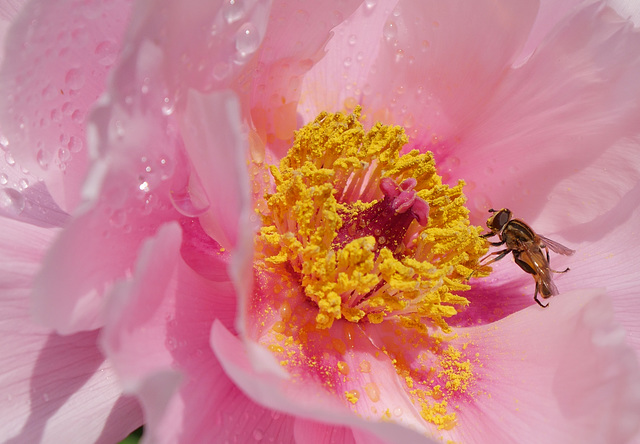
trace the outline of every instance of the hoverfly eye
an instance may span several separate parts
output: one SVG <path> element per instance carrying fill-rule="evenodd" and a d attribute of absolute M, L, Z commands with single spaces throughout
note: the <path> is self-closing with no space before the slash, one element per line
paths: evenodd
<path fill-rule="evenodd" d="M 494 231 L 499 231 L 508 223 L 511 218 L 511 211 L 507 209 L 502 209 L 498 211 L 493 210 L 494 215 L 488 219 L 487 224 L 488 228 Z"/>
<path fill-rule="evenodd" d="M 511 211 L 507 209 L 503 209 L 496 215 L 498 219 L 498 225 L 500 228 L 507 224 L 511 218 Z"/>

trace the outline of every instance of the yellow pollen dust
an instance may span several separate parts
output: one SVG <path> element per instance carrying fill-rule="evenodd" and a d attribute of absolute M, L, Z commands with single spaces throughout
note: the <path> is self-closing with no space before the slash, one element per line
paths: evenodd
<path fill-rule="evenodd" d="M 406 327 L 424 329 L 425 324 L 437 326 L 446 332 L 450 330 L 446 320 L 468 304 L 468 300 L 456 293 L 470 288 L 465 281 L 487 249 L 485 240 L 479 237 L 482 228 L 469 225 L 462 180 L 454 187 L 443 184 L 436 171 L 433 155 L 415 150 L 401 155 L 401 150 L 408 140 L 402 128 L 376 124 L 367 132 L 359 121 L 360 108 L 349 115 L 322 113 L 312 122 L 296 132 L 293 146 L 279 164 L 270 168 L 274 188 L 264 196 L 265 205 L 256 205 L 263 224 L 256 241 L 256 259 L 269 271 L 292 276 L 319 310 L 315 320 L 317 329 L 330 328 L 336 319 L 377 324 L 393 317 Z M 395 217 L 402 217 L 400 209 L 388 216 L 387 198 L 382 185 L 383 179 L 397 185 L 411 183 L 416 199 L 426 203 L 428 217 L 423 224 L 418 223 L 418 216 L 396 231 Z M 376 216 L 375 207 L 387 210 L 387 219 Z M 388 229 L 397 239 L 393 241 L 380 233 Z"/>

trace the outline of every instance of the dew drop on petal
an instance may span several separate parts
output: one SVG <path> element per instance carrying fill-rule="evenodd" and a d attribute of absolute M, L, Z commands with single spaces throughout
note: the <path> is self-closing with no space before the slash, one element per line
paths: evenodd
<path fill-rule="evenodd" d="M 218 81 L 220 81 L 226 78 L 231 72 L 231 65 L 225 62 L 219 62 L 213 67 L 212 74 L 213 78 Z"/>
<path fill-rule="evenodd" d="M 204 203 L 202 202 L 196 202 L 189 190 L 185 189 L 180 191 L 170 191 L 170 200 L 177 211 L 187 217 L 196 217 L 201 215 L 207 211 L 210 205 L 209 202 Z"/>
<path fill-rule="evenodd" d="M 170 98 L 166 96 L 163 100 L 162 111 L 163 115 L 167 116 L 172 115 L 175 109 L 174 104 Z"/>
<path fill-rule="evenodd" d="M 264 434 L 261 429 L 255 429 L 253 432 L 253 438 L 258 442 L 263 440 Z"/>
<path fill-rule="evenodd" d="M 390 20 L 385 23 L 383 30 L 383 35 L 387 41 L 391 41 L 393 39 L 397 36 L 397 26 L 395 22 L 391 20 Z"/>
<path fill-rule="evenodd" d="M 257 28 L 251 23 L 246 23 L 240 28 L 236 34 L 236 38 L 235 43 L 236 49 L 241 56 L 244 57 L 251 54 L 256 51 L 260 44 L 260 37 Z"/>
<path fill-rule="evenodd" d="M 29 185 L 29 183 L 27 179 L 25 178 L 23 178 L 18 181 L 18 187 L 22 190 L 26 189 Z"/>
<path fill-rule="evenodd" d="M 60 162 L 64 163 L 70 160 L 71 158 L 71 153 L 67 148 L 61 147 L 60 147 L 57 152 L 58 158 Z"/>
<path fill-rule="evenodd" d="M 2 185 L 6 185 L 8 182 L 8 177 L 5 173 L 1 173 L 0 176 L 0 184 Z"/>
<path fill-rule="evenodd" d="M 77 90 L 83 87 L 85 82 L 85 77 L 80 69 L 70 69 L 66 74 L 65 78 L 65 82 L 68 87 L 74 90 Z"/>
<path fill-rule="evenodd" d="M 95 49 L 95 54 L 98 59 L 98 63 L 104 66 L 111 66 L 115 62 L 117 55 L 117 46 L 115 42 L 108 40 L 107 41 L 103 41 L 98 44 Z"/>
<path fill-rule="evenodd" d="M 82 150 L 84 144 L 83 143 L 82 139 L 79 139 L 81 138 L 75 136 L 71 136 L 69 141 L 68 144 L 69 150 L 74 153 L 76 153 Z"/>
<path fill-rule="evenodd" d="M 5 150 L 8 148 L 9 142 L 5 135 L 0 135 L 0 148 L 3 148 L 1 149 Z"/>
<path fill-rule="evenodd" d="M 124 211 L 122 210 L 117 210 L 115 211 L 114 211 L 109 219 L 110 223 L 113 227 L 118 228 L 122 227 L 126 223 L 127 217 Z"/>
<path fill-rule="evenodd" d="M 11 152 L 7 151 L 5 154 L 5 159 L 6 163 L 10 166 L 14 166 L 16 162 Z"/>
<path fill-rule="evenodd" d="M 242 18 L 245 14 L 244 4 L 242 0 L 227 0 L 222 8 L 223 12 L 223 16 L 227 23 L 229 24 L 233 23 Z"/>
<path fill-rule="evenodd" d="M 365 0 L 365 2 L 364 2 L 367 9 L 371 10 L 372 9 L 376 6 L 378 0 Z"/>
<path fill-rule="evenodd" d="M 71 114 L 71 118 L 73 121 L 74 122 L 79 124 L 83 123 L 83 118 L 82 113 L 80 110 L 76 109 Z"/>
<path fill-rule="evenodd" d="M 49 165 L 49 161 L 47 158 L 47 154 L 44 149 L 39 149 L 36 154 L 36 160 L 41 169 L 46 170 L 47 170 Z"/>
<path fill-rule="evenodd" d="M 12 188 L 3 188 L 0 192 L 0 209 L 7 213 L 14 215 L 18 215 L 24 210 L 25 204 L 24 196 L 18 191 Z"/>

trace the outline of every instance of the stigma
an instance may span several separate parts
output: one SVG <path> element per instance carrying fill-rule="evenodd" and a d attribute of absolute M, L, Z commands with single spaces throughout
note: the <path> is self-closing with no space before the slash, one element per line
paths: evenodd
<path fill-rule="evenodd" d="M 377 124 L 366 132 L 359 120 L 361 111 L 357 109 L 350 115 L 322 113 L 311 123 L 296 132 L 293 146 L 279 164 L 270 168 L 271 186 L 257 209 L 263 225 L 255 241 L 257 272 L 285 276 L 300 288 L 309 302 L 317 309 L 316 329 L 328 329 L 340 318 L 356 324 L 365 322 L 378 324 L 392 318 L 407 327 L 422 329 L 432 326 L 446 332 L 450 330 L 445 320 L 469 304 L 459 293 L 469 288 L 465 280 L 479 259 L 486 251 L 486 242 L 479 236 L 482 229 L 469 225 L 462 180 L 453 188 L 443 183 L 437 173 L 432 153 L 415 150 L 402 153 L 407 138 L 402 128 Z"/>

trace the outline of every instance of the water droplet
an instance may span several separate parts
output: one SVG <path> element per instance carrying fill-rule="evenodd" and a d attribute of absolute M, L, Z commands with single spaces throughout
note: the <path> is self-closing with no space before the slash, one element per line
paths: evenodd
<path fill-rule="evenodd" d="M 165 343 L 166 346 L 169 351 L 173 351 L 176 350 L 177 346 L 177 343 L 175 339 L 173 338 L 167 338 L 166 342 Z"/>
<path fill-rule="evenodd" d="M 80 69 L 70 69 L 67 73 L 65 77 L 65 82 L 70 89 L 76 90 L 80 89 L 83 85 L 84 87 L 85 79 Z"/>
<path fill-rule="evenodd" d="M 264 432 L 263 434 L 262 430 L 256 428 L 253 432 L 253 437 L 257 442 L 261 441 L 264 437 Z"/>
<path fill-rule="evenodd" d="M 165 97 L 163 100 L 162 111 L 162 113 L 166 116 L 173 114 L 175 108 L 173 103 L 169 97 Z"/>
<path fill-rule="evenodd" d="M 47 170 L 49 165 L 48 154 L 49 153 L 46 153 L 44 149 L 39 149 L 36 154 L 36 159 L 39 165 L 43 170 Z"/>
<path fill-rule="evenodd" d="M 393 39 L 397 36 L 397 31 L 398 31 L 396 23 L 390 20 L 385 23 L 383 30 L 383 35 L 387 41 L 391 41 Z"/>
<path fill-rule="evenodd" d="M 26 189 L 29 185 L 29 183 L 27 179 L 25 178 L 23 178 L 18 181 L 18 186 L 20 190 L 22 190 Z"/>
<path fill-rule="evenodd" d="M 83 115 L 81 111 L 77 109 L 73 111 L 71 115 L 71 120 L 72 118 L 73 122 L 81 124 L 82 122 L 83 124 Z"/>
<path fill-rule="evenodd" d="M 5 150 L 8 148 L 9 142 L 5 135 L 0 135 L 0 148 L 3 148 L 1 149 Z"/>
<path fill-rule="evenodd" d="M 53 122 L 58 122 L 62 121 L 62 115 L 61 111 L 57 109 L 53 109 L 50 113 L 50 117 Z"/>
<path fill-rule="evenodd" d="M 69 148 L 71 152 L 76 153 L 82 150 L 84 144 L 82 140 L 78 137 L 74 136 L 71 136 L 69 141 L 67 145 Z"/>
<path fill-rule="evenodd" d="M 228 63 L 224 62 L 219 62 L 214 66 L 212 71 L 212 75 L 215 80 L 220 81 L 227 77 L 230 73 L 231 71 L 231 67 Z"/>
<path fill-rule="evenodd" d="M 117 56 L 117 45 L 112 41 L 103 41 L 97 45 L 95 49 L 95 53 L 98 58 L 98 63 L 104 66 L 108 66 L 112 65 L 115 61 Z"/>
<path fill-rule="evenodd" d="M 5 185 L 8 183 L 8 177 L 5 173 L 1 173 L 0 176 L 0 184 Z"/>
<path fill-rule="evenodd" d="M 115 228 L 119 228 L 123 226 L 126 222 L 127 217 L 126 216 L 125 212 L 123 210 L 119 209 L 119 210 L 114 211 L 109 219 L 110 224 Z"/>
<path fill-rule="evenodd" d="M 394 416 L 398 417 L 402 415 L 403 412 L 401 408 L 400 407 L 396 407 L 393 411 Z"/>
<path fill-rule="evenodd" d="M 343 63 L 343 64 L 345 68 L 349 68 L 351 66 L 352 62 L 352 61 L 351 57 L 346 57 Z"/>
<path fill-rule="evenodd" d="M 223 16 L 229 25 L 230 24 L 235 22 L 243 17 L 245 13 L 244 9 L 244 5 L 242 0 L 228 0 L 223 7 Z"/>
<path fill-rule="evenodd" d="M 61 147 L 57 150 L 57 154 L 58 158 L 61 163 L 65 163 L 71 159 L 71 153 L 67 148 Z"/>
<path fill-rule="evenodd" d="M 199 202 L 193 197 L 188 188 L 177 192 L 172 190 L 170 193 L 170 200 L 178 212 L 188 217 L 196 217 L 201 215 L 209 209 L 210 203 L 208 202 Z"/>
<path fill-rule="evenodd" d="M 357 36 L 355 34 L 351 34 L 348 38 L 348 44 L 353 46 L 354 45 L 357 43 Z"/>
<path fill-rule="evenodd" d="M 243 58 L 249 55 L 256 51 L 260 44 L 260 36 L 256 27 L 251 23 L 246 23 L 240 28 L 236 34 L 236 41 L 235 43 L 236 49 Z"/>
<path fill-rule="evenodd" d="M 16 162 L 11 152 L 7 151 L 5 154 L 5 160 L 8 165 L 11 166 L 15 165 Z"/>
<path fill-rule="evenodd" d="M 12 188 L 3 188 L 0 192 L 0 209 L 10 214 L 14 215 L 18 215 L 24 210 L 25 204 L 24 196 L 18 191 Z"/>
<path fill-rule="evenodd" d="M 367 9 L 371 10 L 372 9 L 376 6 L 378 0 L 365 0 L 365 2 L 364 2 Z"/>
<path fill-rule="evenodd" d="M 144 192 L 147 193 L 150 191 L 149 183 L 145 180 L 146 181 L 142 181 L 139 185 L 139 189 Z"/>
<path fill-rule="evenodd" d="M 42 95 L 43 99 L 47 100 L 51 100 L 55 98 L 57 96 L 55 88 L 53 88 L 49 83 L 42 91 Z"/>

